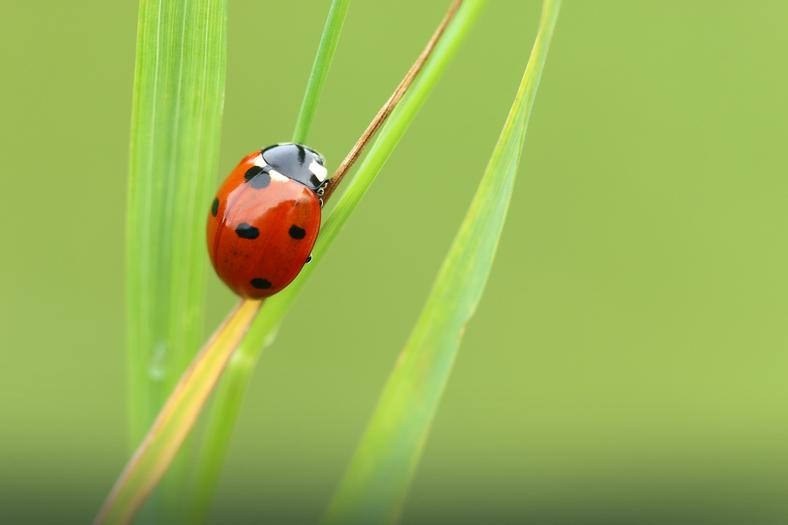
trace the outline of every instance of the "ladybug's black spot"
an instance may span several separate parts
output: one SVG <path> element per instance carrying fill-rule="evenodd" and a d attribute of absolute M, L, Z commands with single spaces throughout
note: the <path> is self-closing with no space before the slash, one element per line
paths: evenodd
<path fill-rule="evenodd" d="M 219 204 L 219 199 L 215 197 L 211 206 L 211 212 L 212 216 L 216 217 L 218 212 Z"/>
<path fill-rule="evenodd" d="M 261 278 L 255 278 L 250 281 L 250 283 L 254 288 L 261 289 L 267 289 L 271 287 L 272 283 L 269 281 L 265 279 Z"/>
<path fill-rule="evenodd" d="M 247 170 L 244 176 L 245 181 L 249 182 L 252 187 L 256 189 L 261 189 L 267 187 L 270 183 L 271 179 L 267 169 L 259 166 L 253 166 Z"/>
<path fill-rule="evenodd" d="M 308 256 L 305 262 L 305 263 L 309 263 L 312 259 L 312 256 L 310 256 L 312 255 Z"/>
<path fill-rule="evenodd" d="M 292 225 L 289 230 L 289 234 L 292 238 L 297 239 L 299 240 L 304 238 L 306 234 L 306 230 L 295 225 Z"/>
<path fill-rule="evenodd" d="M 236 227 L 235 231 L 238 236 L 242 238 L 249 239 L 256 239 L 259 235 L 259 229 L 246 223 L 241 223 Z"/>
<path fill-rule="evenodd" d="M 265 170 L 262 167 L 254 165 L 247 170 L 244 176 L 245 181 L 247 181 L 247 182 L 260 173 L 261 173 Z"/>

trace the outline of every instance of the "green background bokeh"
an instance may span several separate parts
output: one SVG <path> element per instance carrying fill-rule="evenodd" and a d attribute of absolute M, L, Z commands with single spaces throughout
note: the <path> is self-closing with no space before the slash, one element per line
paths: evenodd
<path fill-rule="evenodd" d="M 468 331 L 404 513 L 404 523 L 786 523 L 788 478 L 788 176 L 786 149 L 788 110 L 788 4 L 782 2 L 566 0 L 532 118 L 514 200 L 486 294 Z M 126 459 L 123 309 L 123 231 L 136 2 L 78 2 L 6 1 L 0 21 L 0 190 L 4 230 L 0 279 L 0 523 L 88 522 Z M 310 280 L 273 346 L 265 350 L 244 405 L 214 510 L 215 523 L 314 523 L 331 496 L 472 196 L 508 109 L 532 43 L 539 11 L 538 1 L 491 0 L 477 25 L 375 185 Z M 328 2 L 232 1 L 230 6 L 228 82 L 219 178 L 252 148 L 289 139 Z M 356 0 L 352 6 L 309 142 L 335 166 L 421 49 L 447 2 Z M 211 274 L 209 327 L 216 324 L 234 300 Z"/>

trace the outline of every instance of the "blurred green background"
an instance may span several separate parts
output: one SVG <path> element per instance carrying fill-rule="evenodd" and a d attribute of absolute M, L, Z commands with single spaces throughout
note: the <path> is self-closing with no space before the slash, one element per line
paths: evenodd
<path fill-rule="evenodd" d="M 785 146 L 788 116 L 788 4 L 781 2 L 566 0 L 536 105 L 514 200 L 488 290 L 466 338 L 404 513 L 404 523 L 788 523 L 788 287 L 788 163 Z M 0 262 L 0 523 L 87 523 L 126 460 L 124 386 L 123 241 L 129 119 L 137 4 L 133 1 L 31 2 L 6 2 L 0 22 L 0 158 L 4 245 Z M 215 523 L 313 523 L 330 498 L 463 215 L 495 142 L 529 53 L 540 9 L 537 0 L 491 0 L 471 36 L 377 182 L 307 286 L 276 341 L 264 354 L 245 403 L 214 510 Z M 230 52 L 220 178 L 251 149 L 289 139 L 328 2 L 230 1 Z M 353 2 L 310 141 L 335 166 L 418 53 L 444 11 L 446 1 Z M 211 274 L 209 329 L 224 315 L 234 300 Z"/>

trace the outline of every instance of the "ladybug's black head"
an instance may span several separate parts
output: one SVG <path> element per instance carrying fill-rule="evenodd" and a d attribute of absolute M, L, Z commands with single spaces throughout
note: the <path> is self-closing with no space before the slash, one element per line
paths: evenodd
<path fill-rule="evenodd" d="M 318 190 L 327 178 L 327 171 L 324 165 L 324 158 L 318 152 L 304 145 L 292 143 L 287 143 L 267 147 L 261 151 L 263 159 L 273 170 L 308 187 L 314 191 Z"/>

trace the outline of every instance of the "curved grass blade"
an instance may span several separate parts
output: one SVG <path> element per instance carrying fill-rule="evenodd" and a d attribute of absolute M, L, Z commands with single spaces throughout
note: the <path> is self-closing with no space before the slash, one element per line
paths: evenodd
<path fill-rule="evenodd" d="M 306 142 L 323 87 L 328 74 L 339 39 L 344 21 L 350 4 L 350 0 L 332 0 L 316 55 L 302 102 L 293 136 L 293 142 L 300 143 Z"/>
<path fill-rule="evenodd" d="M 264 312 L 257 317 L 240 347 L 231 359 L 223 378 L 218 387 L 204 428 L 203 443 L 194 477 L 196 483 L 194 501 L 196 505 L 208 505 L 214 491 L 249 380 L 262 350 L 274 340 L 279 326 L 316 265 L 307 265 L 298 278 L 283 291 L 266 301 Z M 329 213 L 313 250 L 314 257 L 318 260 L 323 256 L 384 165 L 433 89 L 478 16 L 486 0 L 465 0 L 435 47 L 429 59 L 404 98 L 390 116 L 346 190 Z"/>
<path fill-rule="evenodd" d="M 126 467 L 107 498 L 95 521 L 96 524 L 122 524 L 129 523 L 163 475 L 199 415 L 203 405 L 215 386 L 226 364 L 260 307 L 260 301 L 242 301 L 226 320 L 184 374 L 165 404 L 139 448 Z"/>
<path fill-rule="evenodd" d="M 215 180 L 223 107 L 226 61 L 226 0 L 141 0 L 138 21 L 137 56 L 133 97 L 127 218 L 126 275 L 128 377 L 128 404 L 131 444 L 138 444 L 204 339 L 205 258 L 203 239 L 205 206 L 209 203 Z M 186 473 L 177 468 L 168 479 L 167 495 L 161 501 L 166 513 Z"/>
<path fill-rule="evenodd" d="M 326 516 L 326 523 L 389 523 L 397 520 L 457 353 L 465 326 L 474 313 L 487 282 L 507 212 L 520 159 L 527 125 L 557 18 L 560 0 L 545 0 L 539 32 L 517 94 L 474 199 L 438 275 L 430 295 L 389 380 L 358 448 Z"/>

